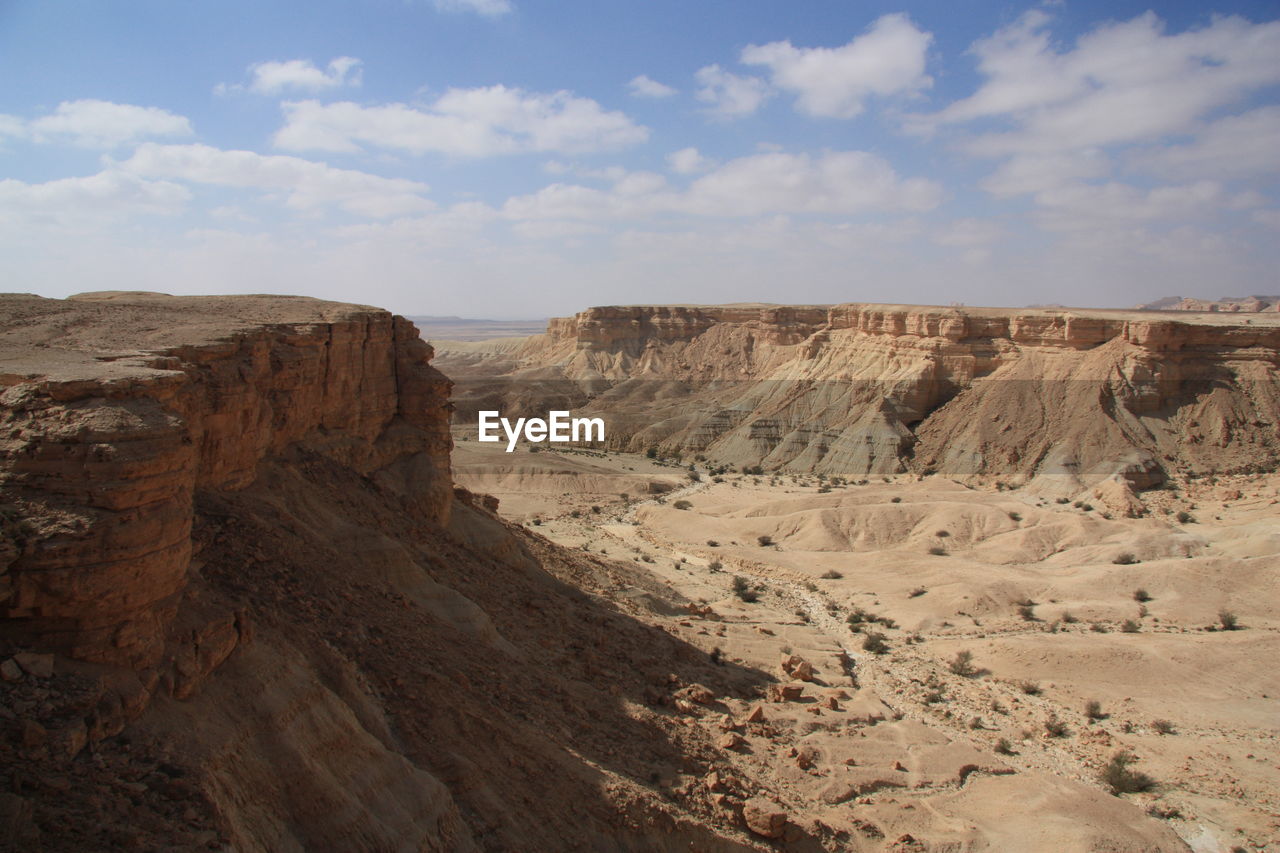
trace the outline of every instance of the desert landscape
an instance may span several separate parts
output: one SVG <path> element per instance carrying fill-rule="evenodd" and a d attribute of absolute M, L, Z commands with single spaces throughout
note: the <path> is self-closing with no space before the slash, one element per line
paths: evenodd
<path fill-rule="evenodd" d="M 779 3 L 774 0 L 407 0 L 11 2 L 0 2 L 0 659 L 0 853 L 1263 853 L 1280 847 L 1280 6 L 1259 0 Z"/>
<path fill-rule="evenodd" d="M 8 849 L 839 850 L 1265 850 L 1278 839 L 1280 753 L 1275 745 L 1278 515 L 1273 430 L 1247 427 L 1276 413 L 1276 316 L 1183 316 L 1171 335 L 1167 315 L 876 306 L 593 309 L 528 338 L 427 345 L 409 322 L 378 309 L 292 297 L 184 297 L 110 291 L 60 300 L 2 297 L 4 612 L 0 625 L 0 749 L 11 772 L 0 810 Z M 598 446 L 481 445 L 467 419 L 476 395 L 520 401 L 577 394 L 585 384 L 622 426 Z M 954 407 L 964 424 L 987 419 L 1003 392 L 956 381 L 975 349 L 988 350 L 987 375 L 1058 362 L 1070 394 L 1014 381 L 1013 428 L 936 439 Z M 738 431 L 766 418 L 777 427 L 752 443 L 705 429 L 702 413 L 725 405 L 725 386 L 683 382 L 678 430 L 645 387 L 680 379 L 685 366 L 732 373 Z M 898 448 L 818 463 L 813 446 L 844 423 L 842 442 Z M 831 392 L 891 363 L 893 380 L 866 402 Z M 1128 420 L 1199 428 L 1208 439 L 1182 448 Z M 1088 397 L 1112 413 L 1088 431 L 1069 415 Z M 1060 449 L 1034 464 L 1008 464 L 1033 439 Z M 804 383 L 805 365 L 830 370 L 829 345 L 848 375 Z M 973 339 L 1000 315 L 1010 337 Z M 880 437 L 901 428 L 917 438 L 889 444 Z M 1195 381 L 1232 372 L 1252 381 Z M 803 420 L 809 443 L 787 438 Z"/>

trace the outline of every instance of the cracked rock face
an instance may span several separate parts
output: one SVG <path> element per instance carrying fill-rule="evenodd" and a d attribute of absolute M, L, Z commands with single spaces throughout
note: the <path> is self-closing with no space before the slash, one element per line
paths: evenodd
<path fill-rule="evenodd" d="M 448 381 L 428 365 L 432 352 L 409 322 L 380 310 L 304 299 L 257 297 L 164 297 L 157 295 L 117 294 L 63 301 L 16 295 L 3 297 L 0 339 L 0 474 L 6 522 L 0 542 L 0 629 L 12 640 L 30 641 L 84 660 L 144 667 L 157 665 L 180 606 L 192 561 L 193 496 L 199 489 L 236 490 L 251 484 L 260 461 L 300 445 L 394 483 L 397 464 L 408 460 L 428 476 L 414 499 L 441 521 L 449 507 L 447 408 Z M 185 671 L 209 667 L 228 654 L 226 631 L 209 630 L 222 638 L 182 663 Z"/>

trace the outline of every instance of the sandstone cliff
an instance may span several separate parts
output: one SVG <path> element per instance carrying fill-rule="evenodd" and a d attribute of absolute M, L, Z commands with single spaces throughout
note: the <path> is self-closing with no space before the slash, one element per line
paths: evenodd
<path fill-rule="evenodd" d="M 700 772 L 713 753 L 704 736 L 648 709 L 648 704 L 695 680 L 727 693 L 752 689 L 760 674 L 723 665 L 581 589 L 622 589 L 650 583 L 596 557 L 564 551 L 494 517 L 491 502 L 454 489 L 449 477 L 448 381 L 428 363 L 432 352 L 408 322 L 377 309 L 284 297 L 176 298 L 145 294 L 98 294 L 61 301 L 19 295 L 0 298 L 0 584 L 0 761 L 11 771 L 0 784 L 0 849 L 468 850 L 472 849 L 752 850 L 742 831 L 710 822 L 709 791 L 675 804 L 652 786 L 649 776 L 678 767 Z"/>
<path fill-rule="evenodd" d="M 460 384 L 455 395 L 460 416 L 500 401 L 517 410 L 554 400 L 606 417 L 610 443 L 618 447 L 701 454 L 734 465 L 846 475 L 914 471 L 1022 482 L 1038 479 L 1068 493 L 1117 475 L 1134 488 L 1147 488 L 1172 475 L 1274 468 L 1280 453 L 1280 323 L 1275 318 L 1054 309 L 1017 310 L 852 304 L 831 306 L 679 306 L 594 308 L 550 323 L 547 333 L 518 343 L 442 344 L 440 364 Z"/>

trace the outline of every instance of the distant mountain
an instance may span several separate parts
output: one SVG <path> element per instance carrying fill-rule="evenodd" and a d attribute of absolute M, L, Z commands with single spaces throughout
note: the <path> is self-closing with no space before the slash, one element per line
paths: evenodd
<path fill-rule="evenodd" d="M 1280 295 L 1252 295 L 1245 297 L 1222 297 L 1216 301 L 1189 297 L 1169 296 L 1147 303 L 1134 306 L 1139 310 L 1168 310 L 1177 311 L 1251 313 L 1280 311 Z"/>

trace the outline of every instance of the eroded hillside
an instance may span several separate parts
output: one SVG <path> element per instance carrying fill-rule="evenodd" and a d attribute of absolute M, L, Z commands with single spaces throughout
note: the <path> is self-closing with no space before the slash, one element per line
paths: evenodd
<path fill-rule="evenodd" d="M 1016 310 L 875 305 L 797 306 L 599 307 L 551 322 L 546 334 L 526 339 L 469 344 L 441 343 L 440 365 L 460 384 L 455 394 L 461 417 L 488 406 L 513 411 L 555 404 L 606 417 L 610 447 L 635 451 L 655 447 L 664 454 L 700 455 L 735 466 L 841 475 L 913 472 L 1023 483 L 1035 480 L 1067 495 L 1115 476 L 1125 488 L 1144 489 L 1174 476 L 1272 470 L 1280 453 L 1280 321 L 1269 315 L 1238 317 L 1049 309 Z"/>

